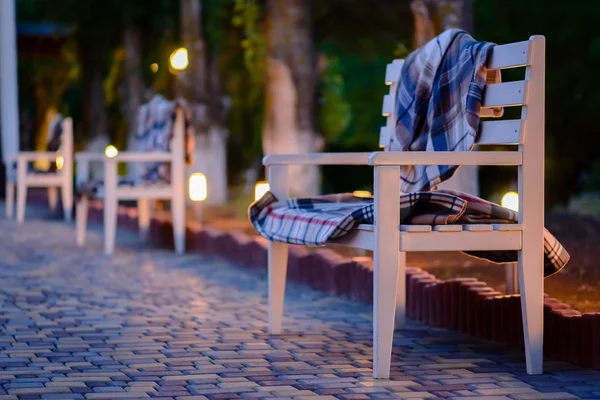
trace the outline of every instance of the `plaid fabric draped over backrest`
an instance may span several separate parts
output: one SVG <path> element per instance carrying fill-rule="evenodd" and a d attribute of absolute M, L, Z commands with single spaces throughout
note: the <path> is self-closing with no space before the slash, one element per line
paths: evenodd
<path fill-rule="evenodd" d="M 170 101 L 159 95 L 155 95 L 148 103 L 141 106 L 138 111 L 136 139 L 137 151 L 142 152 L 170 152 L 174 131 L 175 116 L 178 109 L 183 111 L 185 126 L 185 158 L 188 165 L 193 162 L 194 148 L 194 131 L 191 121 L 191 112 L 186 102 L 181 99 Z M 169 162 L 146 162 L 140 170 L 140 174 L 137 178 L 138 181 L 154 183 L 161 182 L 170 182 L 170 173 Z"/>
<path fill-rule="evenodd" d="M 58 152 L 62 150 L 63 144 L 63 121 L 64 119 L 61 114 L 57 114 L 51 121 L 49 124 L 48 131 L 46 147 L 46 151 L 53 152 Z M 57 169 L 55 161 L 50 161 L 49 172 L 56 172 Z"/>

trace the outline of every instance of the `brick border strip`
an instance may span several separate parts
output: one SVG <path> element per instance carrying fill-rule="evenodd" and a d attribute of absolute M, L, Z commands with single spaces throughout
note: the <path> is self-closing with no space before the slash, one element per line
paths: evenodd
<path fill-rule="evenodd" d="M 407 268 L 407 317 L 434 326 L 454 330 L 511 347 L 523 348 L 523 333 L 519 295 L 505 295 L 473 278 L 461 278 L 442 281 L 420 268 Z M 373 296 L 373 264 L 369 257 L 346 258 L 327 248 L 311 251 L 304 247 L 290 245 L 288 275 L 290 280 L 333 295 L 344 296 L 363 303 L 372 304 Z M 600 313 L 581 313 L 556 299 L 545 295 L 544 304 L 544 328 L 545 332 L 544 351 L 546 356 L 581 366 L 600 370 Z M 188 222 L 186 230 L 186 250 L 225 258 L 245 267 L 266 270 L 267 260 L 267 241 L 260 236 L 250 236 L 241 232 L 223 232 L 212 229 L 206 229 L 196 222 Z M 152 217 L 149 236 L 152 246 L 173 248 L 171 220 L 163 217 Z M 137 231 L 137 209 L 120 206 L 118 220 L 120 226 Z M 89 221 L 102 222 L 102 202 L 90 202 Z M 47 205 L 47 199 L 40 195 L 31 197 L 32 202 Z"/>

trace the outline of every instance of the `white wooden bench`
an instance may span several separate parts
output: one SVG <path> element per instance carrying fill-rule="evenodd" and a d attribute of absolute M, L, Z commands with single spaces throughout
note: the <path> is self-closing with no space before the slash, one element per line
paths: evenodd
<path fill-rule="evenodd" d="M 17 193 L 16 199 L 17 205 L 17 222 L 22 223 L 25 219 L 27 192 L 28 187 L 43 187 L 48 189 L 49 207 L 54 210 L 57 204 L 58 197 L 57 188 L 61 189 L 63 213 L 66 221 L 70 222 L 72 218 L 73 194 L 73 127 L 71 118 L 63 118 L 59 115 L 50 123 L 47 147 L 56 147 L 45 151 L 28 151 L 20 152 L 8 159 L 7 168 L 13 169 L 7 174 L 6 193 L 6 212 L 7 218 L 12 218 L 14 206 L 15 186 Z M 55 163 L 56 169 L 47 171 L 39 171 L 30 167 L 31 163 L 44 160 Z"/>
<path fill-rule="evenodd" d="M 75 157 L 77 164 L 77 183 L 79 188 L 89 180 L 89 162 L 104 162 L 104 169 L 103 194 L 96 196 L 104 199 L 104 248 L 105 254 L 109 255 L 113 253 L 115 245 L 118 210 L 118 201 L 123 200 L 137 200 L 138 212 L 138 222 L 141 237 L 146 236 L 150 223 L 150 200 L 162 199 L 171 201 L 171 208 L 175 250 L 179 253 L 183 253 L 185 248 L 185 200 L 186 196 L 185 175 L 185 124 L 183 112 L 178 106 L 173 126 L 173 133 L 170 144 L 170 151 L 158 152 L 120 152 L 114 157 L 109 157 L 103 154 L 85 152 L 77 153 Z M 147 182 L 143 184 L 131 184 L 125 180 L 120 180 L 117 169 L 118 163 L 170 163 L 170 180 L 166 182 Z M 88 194 L 80 192 L 80 198 L 77 204 L 77 216 L 76 220 L 77 238 L 77 244 L 82 247 L 85 242 L 88 208 Z"/>
<path fill-rule="evenodd" d="M 495 47 L 488 68 L 495 69 L 525 67 L 525 80 L 487 85 L 483 101 L 482 116 L 492 107 L 523 106 L 520 120 L 481 121 L 479 144 L 518 144 L 517 151 L 423 152 L 391 152 L 319 154 L 267 155 L 264 159 L 271 191 L 280 201 L 288 198 L 288 165 L 370 165 L 374 167 L 375 225 L 362 225 L 352 233 L 338 240 L 337 244 L 374 251 L 373 373 L 375 378 L 388 378 L 390 374 L 392 345 L 394 328 L 401 328 L 405 325 L 406 291 L 405 279 L 406 251 L 447 251 L 518 250 L 518 278 L 520 289 L 525 341 L 526 369 L 529 374 L 541 374 L 543 369 L 543 357 L 544 177 L 545 37 L 533 35 L 529 40 Z M 398 199 L 400 192 L 400 165 L 495 165 L 518 166 L 519 224 L 496 225 L 400 226 Z M 270 241 L 268 266 L 269 284 L 269 333 L 281 334 L 288 251 L 288 244 Z M 386 73 L 386 84 L 390 86 L 390 94 L 385 96 L 383 104 L 383 115 L 388 117 L 386 126 L 381 129 L 381 143 L 390 143 L 387 139 L 395 127 L 394 98 L 402 61 L 398 60 L 388 66 Z"/>

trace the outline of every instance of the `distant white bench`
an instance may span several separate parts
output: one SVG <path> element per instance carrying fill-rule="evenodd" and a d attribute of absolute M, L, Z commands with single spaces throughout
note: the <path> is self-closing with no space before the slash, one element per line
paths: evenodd
<path fill-rule="evenodd" d="M 47 151 L 23 151 L 8 157 L 7 162 L 8 173 L 6 187 L 6 214 L 9 219 L 13 217 L 15 192 L 15 186 L 17 191 L 17 207 L 16 218 L 19 223 L 24 222 L 26 211 L 27 191 L 29 187 L 48 188 L 49 207 L 54 211 L 58 201 L 58 189 L 61 188 L 62 204 L 65 221 L 70 222 L 72 218 L 73 194 L 73 184 L 72 180 L 73 166 L 73 128 L 72 119 L 57 115 L 50 124 L 47 141 Z M 45 160 L 52 168 L 46 171 L 37 170 L 29 164 Z"/>
<path fill-rule="evenodd" d="M 543 365 L 544 185 L 545 37 L 533 35 L 529 40 L 495 47 L 488 68 L 495 69 L 526 67 L 525 80 L 486 85 L 481 116 L 489 115 L 492 107 L 523 106 L 520 119 L 510 120 L 482 121 L 480 128 L 479 144 L 518 144 L 518 151 L 424 152 L 394 152 L 318 154 L 268 155 L 262 161 L 267 168 L 270 190 L 280 201 L 288 198 L 288 165 L 370 165 L 374 167 L 375 225 L 362 225 L 352 233 L 338 240 L 338 244 L 355 248 L 374 250 L 374 266 L 373 373 L 375 378 L 388 378 L 390 374 L 392 344 L 394 328 L 401 328 L 405 325 L 406 293 L 405 272 L 406 260 L 405 253 L 411 251 L 449 251 L 518 250 L 518 278 L 521 295 L 527 373 L 542 374 Z M 446 226 L 400 225 L 398 198 L 400 194 L 400 165 L 518 165 L 519 223 L 508 225 L 452 225 Z M 281 334 L 288 251 L 288 244 L 269 242 L 269 333 Z M 383 115 L 387 117 L 387 125 L 381 129 L 381 144 L 388 143 L 395 125 L 394 102 L 396 87 L 403 62 L 398 60 L 387 66 L 386 84 L 390 86 L 390 94 L 384 97 Z"/>

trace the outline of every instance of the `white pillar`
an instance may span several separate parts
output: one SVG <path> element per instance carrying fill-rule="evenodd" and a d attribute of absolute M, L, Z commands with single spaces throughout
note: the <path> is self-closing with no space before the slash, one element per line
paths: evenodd
<path fill-rule="evenodd" d="M 0 124 L 0 131 L 2 138 L 2 154 L 4 161 L 9 154 L 16 154 L 19 150 L 19 124 L 18 101 L 17 68 L 16 23 L 15 4 L 15 0 L 0 0 Z"/>

